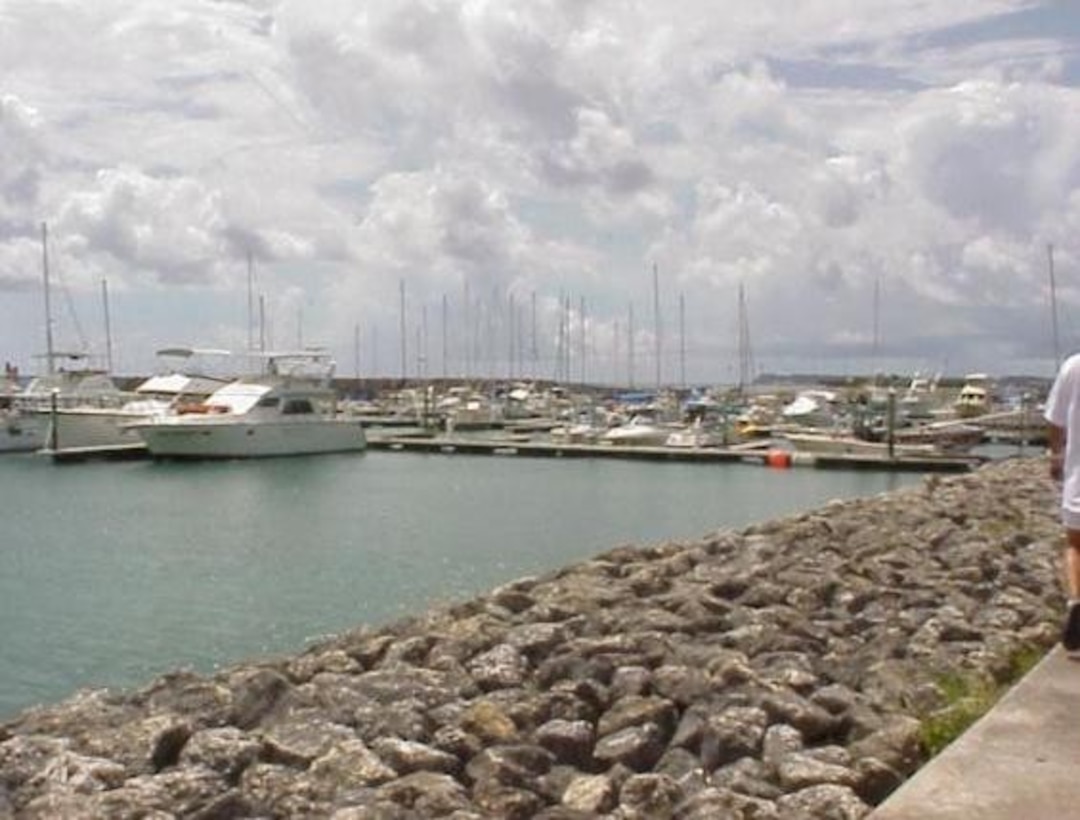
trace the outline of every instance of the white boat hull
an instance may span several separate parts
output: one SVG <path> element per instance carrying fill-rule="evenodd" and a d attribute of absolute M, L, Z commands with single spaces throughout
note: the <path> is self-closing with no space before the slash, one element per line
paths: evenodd
<path fill-rule="evenodd" d="M 16 411 L 0 415 L 0 453 L 33 452 L 43 447 L 46 440 L 47 425 L 45 419 L 34 414 L 29 414 Z"/>
<path fill-rule="evenodd" d="M 827 454 L 864 455 L 889 456 L 890 452 L 889 444 L 885 442 L 873 442 L 846 436 L 836 436 L 821 434 L 804 434 L 786 433 L 783 437 L 799 452 Z M 932 444 L 899 444 L 894 442 L 892 449 L 892 456 L 925 456 L 940 455 L 941 451 Z"/>
<path fill-rule="evenodd" d="M 604 433 L 600 439 L 601 443 L 616 446 L 663 446 L 667 441 L 671 431 L 662 429 L 649 429 L 643 428 L 631 429 L 613 428 Z"/>
<path fill-rule="evenodd" d="M 362 424 L 357 420 L 333 419 L 285 421 L 251 421 L 206 418 L 188 421 L 162 417 L 152 423 L 135 425 L 135 429 L 154 458 L 229 459 L 250 458 L 360 451 L 366 449 L 366 438 Z"/>
<path fill-rule="evenodd" d="M 686 449 L 715 448 L 721 444 L 720 440 L 709 431 L 691 430 L 676 431 L 669 434 L 664 443 L 666 447 Z"/>
<path fill-rule="evenodd" d="M 46 434 L 43 448 L 54 454 L 60 454 L 70 450 L 102 449 L 142 445 L 142 439 L 129 425 L 149 420 L 150 414 L 126 411 L 119 409 L 113 410 L 90 408 L 70 408 L 57 410 L 55 414 L 46 412 L 40 414 L 45 420 Z"/>

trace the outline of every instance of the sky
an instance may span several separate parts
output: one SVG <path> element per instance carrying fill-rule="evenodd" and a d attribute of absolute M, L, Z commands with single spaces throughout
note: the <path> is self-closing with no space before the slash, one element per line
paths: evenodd
<path fill-rule="evenodd" d="M 42 273 L 49 271 L 54 347 L 87 351 L 121 375 L 155 369 L 154 350 L 176 344 L 230 349 L 328 347 L 342 376 L 478 376 L 554 378 L 635 385 L 726 384 L 759 372 L 1052 375 L 1057 359 L 1080 345 L 1080 4 L 1058 0 L 674 0 L 665 4 L 638 0 L 0 0 L 0 357 L 33 374 L 47 345 Z"/>

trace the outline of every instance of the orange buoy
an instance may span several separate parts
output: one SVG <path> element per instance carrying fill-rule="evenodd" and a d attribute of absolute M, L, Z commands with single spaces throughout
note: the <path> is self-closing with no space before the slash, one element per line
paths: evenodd
<path fill-rule="evenodd" d="M 775 449 L 767 452 L 765 462 L 767 466 L 775 468 L 787 468 L 791 466 L 792 460 L 790 452 L 783 450 Z"/>

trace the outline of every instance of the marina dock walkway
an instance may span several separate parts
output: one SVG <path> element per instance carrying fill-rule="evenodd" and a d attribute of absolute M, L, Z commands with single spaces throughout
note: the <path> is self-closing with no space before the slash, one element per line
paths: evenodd
<path fill-rule="evenodd" d="M 905 783 L 869 816 L 870 820 L 1067 820 L 1080 816 L 1080 660 L 1070 658 L 1058 645 L 1016 685 L 988 713 Z"/>
<path fill-rule="evenodd" d="M 842 469 L 866 469 L 923 472 L 965 472 L 984 462 L 982 458 L 968 456 L 906 456 L 890 458 L 874 455 L 850 454 L 821 454 L 801 453 L 778 449 L 767 441 L 753 446 L 690 448 L 540 442 L 510 438 L 493 439 L 458 436 L 396 435 L 369 431 L 368 446 L 372 449 L 434 453 L 562 458 L 615 458 L 654 461 L 675 461 L 701 463 L 744 463 L 783 468 L 795 466 Z"/>

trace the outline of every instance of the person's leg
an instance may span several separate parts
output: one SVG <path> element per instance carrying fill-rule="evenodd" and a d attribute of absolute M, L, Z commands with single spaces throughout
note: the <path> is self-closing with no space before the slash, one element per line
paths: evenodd
<path fill-rule="evenodd" d="M 1080 529 L 1074 528 L 1071 521 L 1065 530 L 1066 542 L 1064 557 L 1064 569 L 1066 589 L 1069 601 L 1067 614 L 1062 634 L 1062 644 L 1067 651 L 1073 652 L 1080 651 Z"/>
<path fill-rule="evenodd" d="M 1064 561 L 1066 590 L 1070 601 L 1080 601 L 1080 530 L 1066 527 L 1066 543 Z"/>

